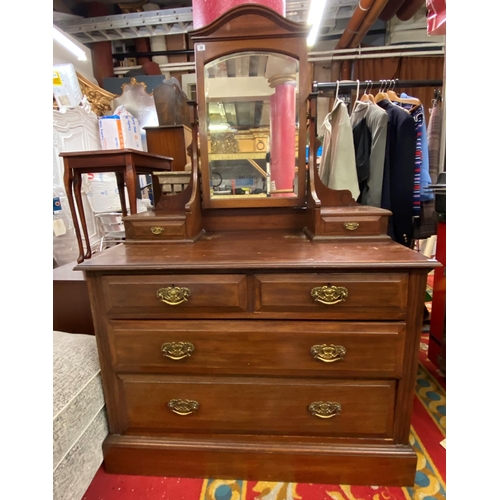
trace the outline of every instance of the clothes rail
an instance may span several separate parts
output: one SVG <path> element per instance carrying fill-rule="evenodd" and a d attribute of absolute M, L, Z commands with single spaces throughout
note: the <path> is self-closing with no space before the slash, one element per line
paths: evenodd
<path fill-rule="evenodd" d="M 396 88 L 415 87 L 443 87 L 443 80 L 439 79 L 427 80 L 407 80 L 389 79 L 387 80 L 376 80 L 372 81 L 368 80 L 363 81 L 359 80 L 359 88 L 362 89 L 369 87 L 375 88 L 383 82 L 395 82 Z M 336 90 L 337 88 L 345 90 L 353 89 L 354 90 L 358 88 L 358 82 L 350 80 L 348 81 L 342 80 L 337 82 L 313 82 L 312 87 L 313 92 Z"/>

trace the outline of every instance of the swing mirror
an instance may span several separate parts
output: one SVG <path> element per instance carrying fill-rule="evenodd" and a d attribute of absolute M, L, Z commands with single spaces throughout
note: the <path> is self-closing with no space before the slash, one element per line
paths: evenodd
<path fill-rule="evenodd" d="M 282 17 L 271 9 L 257 5 L 243 5 L 230 11 L 212 24 L 193 33 L 192 37 L 195 42 L 200 149 L 200 162 L 202 178 L 202 202 L 204 208 L 303 206 L 305 198 L 305 166 L 307 79 L 307 54 L 304 27 Z"/>
<path fill-rule="evenodd" d="M 297 60 L 288 56 L 266 52 L 245 52 L 221 57 L 207 64 L 204 71 L 205 85 L 205 102 L 208 155 L 208 165 L 210 176 L 210 199 L 238 199 L 242 196 L 256 198 L 296 198 L 298 186 L 298 105 L 297 100 L 299 85 L 299 64 Z"/>

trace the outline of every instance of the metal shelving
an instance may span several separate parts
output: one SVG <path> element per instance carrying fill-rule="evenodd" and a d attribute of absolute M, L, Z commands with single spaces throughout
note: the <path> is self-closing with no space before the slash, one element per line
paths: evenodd
<path fill-rule="evenodd" d="M 193 14 L 192 7 L 167 9 L 106 16 L 89 18 L 77 18 L 54 20 L 55 25 L 81 42 L 86 43 L 127 39 L 185 33 L 193 31 Z M 338 0 L 330 4 L 325 13 L 322 31 L 322 37 L 342 32 L 357 4 L 357 0 Z M 286 7 L 286 17 L 296 22 L 306 22 L 309 8 L 309 0 L 302 1 L 288 1 Z"/>

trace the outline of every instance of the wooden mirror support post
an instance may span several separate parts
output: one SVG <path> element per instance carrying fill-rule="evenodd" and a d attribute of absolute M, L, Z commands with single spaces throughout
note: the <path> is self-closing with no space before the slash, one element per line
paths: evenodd
<path fill-rule="evenodd" d="M 355 202 L 350 191 L 346 190 L 334 190 L 327 187 L 320 179 L 317 166 L 317 150 L 316 146 L 317 136 L 317 92 L 313 92 L 308 96 L 309 110 L 308 114 L 309 122 L 309 145 L 307 203 L 307 224 L 304 229 L 305 234 L 312 239 L 324 239 L 368 241 L 381 241 L 390 239 L 387 233 L 388 219 L 392 212 L 380 208 L 361 205 Z"/>
<path fill-rule="evenodd" d="M 180 175 L 189 175 L 189 182 L 186 187 L 176 194 L 163 194 L 155 205 L 154 210 L 140 213 L 133 216 L 124 217 L 124 222 L 126 237 L 129 242 L 135 242 L 146 241 L 164 243 L 169 241 L 180 242 L 193 242 L 200 238 L 204 231 L 202 227 L 201 204 L 199 177 L 199 170 L 198 147 L 192 147 L 192 157 L 191 172 L 157 172 L 153 174 L 161 179 L 170 178 L 174 180 Z M 198 135 L 198 124 L 197 107 L 195 102 L 189 101 L 190 118 L 194 145 Z"/>

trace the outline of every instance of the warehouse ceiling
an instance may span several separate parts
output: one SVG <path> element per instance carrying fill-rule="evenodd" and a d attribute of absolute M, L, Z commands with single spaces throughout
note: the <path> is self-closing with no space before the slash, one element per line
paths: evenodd
<path fill-rule="evenodd" d="M 84 44 L 102 41 L 113 41 L 171 34 L 189 33 L 193 28 L 192 0 L 129 0 L 99 0 L 53 0 L 53 21 L 55 25 Z M 426 4 L 425 0 L 327 0 L 317 43 L 310 51 L 334 50 L 342 48 L 376 46 L 390 46 L 400 44 L 444 44 L 444 37 L 431 37 L 427 36 Z M 286 17 L 297 22 L 306 23 L 310 0 L 286 0 Z M 345 43 L 346 34 L 352 32 L 354 20 L 359 18 L 364 18 L 355 30 L 361 33 L 349 42 Z M 410 18 L 408 12 L 413 13 Z"/>
<path fill-rule="evenodd" d="M 104 7 L 107 15 L 96 17 L 89 16 L 94 1 L 78 0 L 54 0 L 54 24 L 84 43 L 99 41 L 157 35 L 166 35 L 192 31 L 192 0 L 163 0 L 147 1 L 124 0 L 118 3 L 114 0 L 100 0 L 101 13 Z M 327 0 L 319 37 L 324 40 L 340 38 L 360 0 Z M 299 22 L 306 22 L 310 0 L 286 0 L 286 18 Z M 385 23 L 378 20 L 372 28 L 380 34 L 384 31 Z"/>

